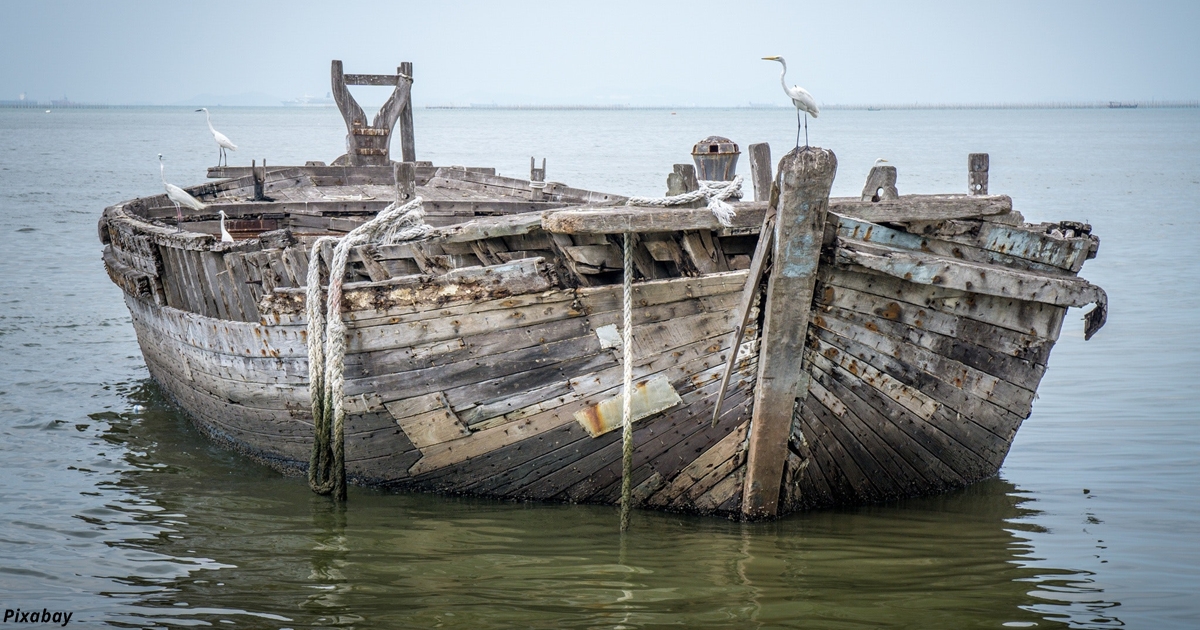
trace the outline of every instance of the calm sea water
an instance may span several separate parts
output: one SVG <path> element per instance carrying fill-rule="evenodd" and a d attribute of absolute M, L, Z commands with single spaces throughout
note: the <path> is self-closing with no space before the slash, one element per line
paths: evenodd
<path fill-rule="evenodd" d="M 841 163 L 833 194 L 855 195 L 875 157 L 886 157 L 899 168 L 901 193 L 965 191 L 967 152 L 991 153 L 991 191 L 1011 195 L 1028 220 L 1087 220 L 1102 238 L 1100 253 L 1082 274 L 1108 290 L 1112 307 L 1107 328 L 1087 344 L 1073 311 L 1033 408 L 998 478 L 946 496 L 854 509 L 821 511 L 756 525 L 641 511 L 622 541 L 614 508 L 498 502 L 354 490 L 344 511 L 309 493 L 302 480 L 286 478 L 206 443 L 148 379 L 121 295 L 103 273 L 94 223 L 106 204 L 161 191 L 155 155 L 166 154 L 168 182 L 198 184 L 217 155 L 201 115 L 181 108 L 101 111 L 0 111 L 0 604 L 2 609 L 72 611 L 72 627 L 425 628 L 810 628 L 1197 627 L 1200 612 L 1200 417 L 1196 381 L 1200 368 L 1200 246 L 1200 110 L 828 112 L 809 124 L 812 143 L 834 149 Z M 549 179 L 627 194 L 660 195 L 672 163 L 688 161 L 691 144 L 715 132 L 742 144 L 770 140 L 777 159 L 794 139 L 793 113 L 783 109 L 567 112 L 417 110 L 417 155 L 440 164 L 493 165 L 503 174 L 525 177 L 529 156 L 547 157 Z M 241 146 L 231 163 L 329 161 L 342 152 L 344 129 L 336 110 L 217 109 L 213 123 Z"/>

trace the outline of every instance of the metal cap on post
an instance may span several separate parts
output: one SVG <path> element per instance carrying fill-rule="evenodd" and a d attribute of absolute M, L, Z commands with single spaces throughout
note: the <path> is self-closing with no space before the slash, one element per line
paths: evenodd
<path fill-rule="evenodd" d="M 710 136 L 694 145 L 692 154 L 696 169 L 696 175 L 699 180 L 720 181 L 732 181 L 735 175 L 738 157 L 740 153 L 738 145 L 727 138 L 716 136 Z"/>

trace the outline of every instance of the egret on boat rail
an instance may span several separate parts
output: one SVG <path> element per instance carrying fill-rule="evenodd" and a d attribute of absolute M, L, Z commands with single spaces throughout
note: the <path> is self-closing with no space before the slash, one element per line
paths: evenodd
<path fill-rule="evenodd" d="M 206 120 L 210 131 L 219 147 L 219 154 L 218 167 L 221 166 L 221 159 L 225 158 L 225 165 L 227 166 L 227 158 L 226 149 L 236 151 L 237 147 L 229 138 L 215 129 L 212 124 L 209 112 L 206 108 L 201 108 L 194 111 L 198 112 L 203 111 L 206 115 Z"/>
<path fill-rule="evenodd" d="M 181 225 L 184 219 L 181 210 L 181 206 L 186 206 L 195 210 L 203 210 L 207 207 L 201 202 L 181 188 L 175 185 L 168 183 L 165 179 L 165 165 L 163 159 L 163 154 L 158 154 L 158 158 L 160 163 L 160 175 L 168 198 L 174 205 L 176 210 L 177 226 L 182 231 Z"/>
<path fill-rule="evenodd" d="M 230 243 L 235 242 L 235 240 L 226 228 L 226 222 L 227 216 L 223 209 L 219 211 L 220 223 L 219 222 L 221 237 L 221 241 Z"/>
<path fill-rule="evenodd" d="M 819 108 L 813 96 L 806 90 L 798 85 L 788 86 L 785 77 L 787 68 L 785 59 L 780 56 L 769 56 L 761 59 L 777 61 L 783 66 L 781 73 L 781 83 L 785 92 L 791 99 L 797 110 L 797 135 L 796 146 L 799 147 L 800 120 L 801 112 L 805 113 L 804 121 L 805 147 L 808 148 L 807 123 L 807 116 L 811 115 L 815 119 L 819 114 Z"/>

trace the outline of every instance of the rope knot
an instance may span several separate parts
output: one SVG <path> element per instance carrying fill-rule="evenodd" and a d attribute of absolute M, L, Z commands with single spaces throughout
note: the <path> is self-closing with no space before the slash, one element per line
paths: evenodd
<path fill-rule="evenodd" d="M 657 207 L 666 207 L 686 204 L 703 199 L 707 199 L 707 207 L 722 226 L 731 227 L 733 218 L 736 214 L 735 209 L 727 201 L 731 198 L 740 199 L 743 179 L 740 175 L 736 175 L 733 180 L 727 181 L 700 180 L 698 190 L 667 197 L 656 198 L 646 197 L 631 197 L 627 200 L 626 205 L 639 205 Z"/>

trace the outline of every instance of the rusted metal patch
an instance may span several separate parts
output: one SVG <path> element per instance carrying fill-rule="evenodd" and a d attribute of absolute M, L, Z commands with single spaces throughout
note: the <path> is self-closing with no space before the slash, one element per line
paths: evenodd
<path fill-rule="evenodd" d="M 660 374 L 646 380 L 634 382 L 631 394 L 631 421 L 635 422 L 682 403 L 682 400 L 665 375 Z M 574 416 L 583 428 L 587 430 L 592 437 L 597 437 L 622 426 L 623 396 L 619 395 L 575 412 Z"/>

